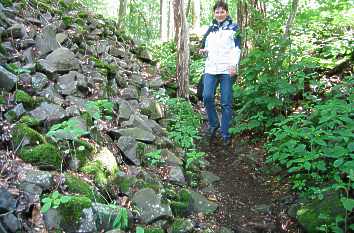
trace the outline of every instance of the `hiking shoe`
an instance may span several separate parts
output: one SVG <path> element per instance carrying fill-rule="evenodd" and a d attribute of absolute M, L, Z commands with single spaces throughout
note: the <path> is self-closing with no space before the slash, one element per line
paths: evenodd
<path fill-rule="evenodd" d="M 212 129 L 210 135 L 210 143 L 213 143 L 215 141 L 216 137 L 217 131 L 219 127 L 216 127 Z"/>

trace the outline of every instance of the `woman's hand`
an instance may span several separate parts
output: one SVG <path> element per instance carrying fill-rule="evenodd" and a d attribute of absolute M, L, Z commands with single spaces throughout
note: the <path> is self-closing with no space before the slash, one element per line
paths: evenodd
<path fill-rule="evenodd" d="M 229 69 L 229 73 L 231 77 L 235 76 L 237 72 L 237 70 L 235 66 L 230 66 Z"/>

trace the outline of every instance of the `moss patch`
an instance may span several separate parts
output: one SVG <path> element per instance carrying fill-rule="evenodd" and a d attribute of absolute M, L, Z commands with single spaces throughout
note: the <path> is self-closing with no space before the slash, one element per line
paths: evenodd
<path fill-rule="evenodd" d="M 95 202 L 106 203 L 105 201 L 99 193 L 95 191 L 93 187 L 91 185 L 77 177 L 68 173 L 66 173 L 65 176 L 65 185 L 67 185 L 69 193 L 70 192 L 80 194 L 85 196 L 90 199 L 90 200 Z"/>
<path fill-rule="evenodd" d="M 100 161 L 94 161 L 87 163 L 85 166 L 80 169 L 80 171 L 86 174 L 88 174 L 93 175 L 96 183 L 97 184 L 101 187 L 106 186 L 108 182 L 108 173 L 104 168 Z"/>
<path fill-rule="evenodd" d="M 35 98 L 31 97 L 29 94 L 24 91 L 20 90 L 17 90 L 15 94 L 15 100 L 17 103 L 21 103 L 23 104 L 25 108 L 34 108 L 37 104 L 38 103 Z"/>
<path fill-rule="evenodd" d="M 20 144 L 23 139 L 24 143 L 26 140 L 26 144 L 35 145 L 46 143 L 48 143 L 47 142 L 44 136 L 35 130 L 29 127 L 25 124 L 21 124 L 21 123 L 15 126 L 12 132 L 12 136 L 13 140 L 12 141 L 15 147 L 16 147 Z"/>
<path fill-rule="evenodd" d="M 75 225 L 79 223 L 80 218 L 82 214 L 83 209 L 90 208 L 92 204 L 91 200 L 88 198 L 84 196 L 72 196 L 69 201 L 69 202 L 62 204 L 59 207 L 59 211 L 62 216 L 63 216 L 62 223 L 62 224 L 71 225 Z"/>
<path fill-rule="evenodd" d="M 43 144 L 30 148 L 25 148 L 21 150 L 19 154 L 22 159 L 26 162 L 40 166 L 51 167 L 53 167 L 57 169 L 60 169 L 61 165 L 61 157 L 59 151 L 56 146 L 46 143 L 47 144 Z"/>
<path fill-rule="evenodd" d="M 26 115 L 22 117 L 21 118 L 19 121 L 19 122 L 24 124 L 30 127 L 35 127 L 39 126 L 40 122 L 39 120 L 31 116 L 27 115 Z"/>

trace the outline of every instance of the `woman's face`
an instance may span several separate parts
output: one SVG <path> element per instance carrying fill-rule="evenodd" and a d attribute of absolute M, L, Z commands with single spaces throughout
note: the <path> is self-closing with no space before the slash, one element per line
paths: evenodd
<path fill-rule="evenodd" d="M 214 12 L 214 16 L 217 21 L 218 23 L 219 21 L 219 23 L 224 21 L 228 15 L 228 12 L 224 9 L 221 7 L 217 8 L 216 8 Z"/>

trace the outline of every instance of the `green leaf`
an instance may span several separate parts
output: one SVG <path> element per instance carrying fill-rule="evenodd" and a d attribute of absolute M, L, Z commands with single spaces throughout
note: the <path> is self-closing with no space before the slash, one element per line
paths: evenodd
<path fill-rule="evenodd" d="M 136 233 L 144 233 L 144 228 L 139 226 L 137 227 L 136 228 Z"/>
<path fill-rule="evenodd" d="M 70 201 L 71 197 L 72 196 L 62 196 L 60 200 L 62 204 L 63 203 L 66 203 Z"/>
<path fill-rule="evenodd" d="M 60 193 L 57 191 L 56 191 L 52 193 L 51 197 L 52 199 L 56 199 L 60 197 Z"/>
<path fill-rule="evenodd" d="M 47 202 L 42 206 L 41 211 L 43 213 L 49 212 L 47 211 L 49 210 L 51 206 L 51 202 Z"/>
<path fill-rule="evenodd" d="M 333 164 L 334 167 L 338 167 L 342 165 L 344 162 L 345 161 L 341 158 L 336 160 L 335 160 Z"/>
<path fill-rule="evenodd" d="M 354 206 L 354 199 L 344 198 L 345 197 L 341 198 L 341 201 L 345 209 L 351 212 L 353 210 Z"/>

